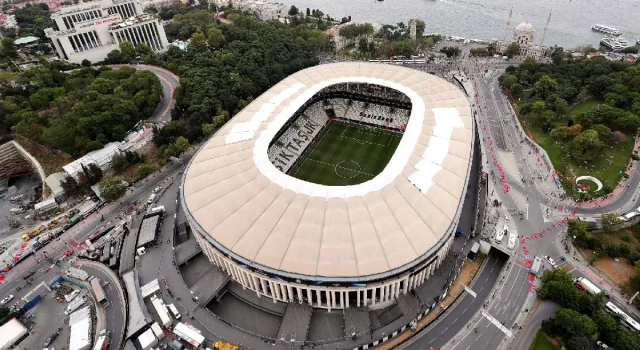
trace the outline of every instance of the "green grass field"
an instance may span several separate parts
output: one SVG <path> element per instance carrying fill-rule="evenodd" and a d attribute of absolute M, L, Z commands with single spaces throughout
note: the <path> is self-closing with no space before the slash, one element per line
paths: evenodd
<path fill-rule="evenodd" d="M 332 186 L 338 186 L 353 185 L 365 182 L 373 178 L 383 170 L 395 151 L 401 139 L 401 135 L 388 131 L 357 126 L 339 121 L 335 121 L 330 124 L 318 135 L 315 145 L 311 145 L 312 149 L 307 154 L 290 173 L 291 176 L 313 183 Z"/>
<path fill-rule="evenodd" d="M 534 339 L 530 348 L 530 350 L 556 350 L 558 349 L 547 337 L 541 330 L 539 330 L 536 335 Z"/>

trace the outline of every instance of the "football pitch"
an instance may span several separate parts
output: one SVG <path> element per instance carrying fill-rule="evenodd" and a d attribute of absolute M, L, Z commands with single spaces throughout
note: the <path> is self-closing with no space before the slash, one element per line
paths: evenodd
<path fill-rule="evenodd" d="M 340 121 L 333 121 L 317 136 L 315 144 L 310 145 L 311 149 L 306 155 L 290 173 L 291 176 L 313 183 L 332 186 L 340 186 L 353 185 L 365 182 L 373 178 L 383 170 L 395 151 L 401 139 L 402 135 L 390 131 L 359 126 Z"/>

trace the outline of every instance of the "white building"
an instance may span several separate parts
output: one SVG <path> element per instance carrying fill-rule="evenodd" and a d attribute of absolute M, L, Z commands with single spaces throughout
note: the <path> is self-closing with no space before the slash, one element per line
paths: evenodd
<path fill-rule="evenodd" d="M 77 178 L 78 174 L 82 172 L 82 166 L 86 167 L 90 164 L 95 164 L 103 170 L 105 170 L 110 167 L 111 161 L 114 155 L 118 154 L 121 152 L 119 148 L 120 143 L 116 142 L 112 142 L 107 144 L 101 149 L 90 152 L 83 156 L 64 166 L 63 165 L 63 170 L 70 176 Z"/>
<path fill-rule="evenodd" d="M 518 44 L 520 48 L 519 56 L 533 57 L 537 59 L 544 57 L 547 49 L 544 45 L 546 34 L 551 19 L 551 15 L 550 13 L 543 31 L 542 37 L 539 44 L 535 44 L 535 27 L 530 23 L 525 21 L 517 25 L 513 33 L 512 41 L 507 39 L 507 32 L 510 26 L 512 10 L 506 24 L 504 39 L 498 42 L 498 47 L 501 52 L 505 52 L 510 45 L 514 43 Z"/>
<path fill-rule="evenodd" d="M 15 15 L 9 15 L 4 19 L 3 26 L 3 27 L 8 29 L 17 27 L 17 21 L 15 17 Z"/>
<path fill-rule="evenodd" d="M 143 13 L 142 7 L 139 2 L 131 0 L 97 0 L 64 7 L 59 11 L 50 15 L 59 30 L 48 28 L 44 32 L 51 40 L 57 52 L 58 56 L 75 63 L 80 63 L 85 59 L 94 62 L 103 61 L 111 51 L 119 48 L 119 44 L 124 41 L 129 41 L 136 45 L 140 43 L 146 43 L 155 51 L 160 51 L 169 45 L 163 28 L 158 19 Z"/>

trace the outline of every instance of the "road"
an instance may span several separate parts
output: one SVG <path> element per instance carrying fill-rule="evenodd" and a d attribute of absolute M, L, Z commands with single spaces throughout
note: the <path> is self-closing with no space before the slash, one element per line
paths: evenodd
<path fill-rule="evenodd" d="M 109 268 L 104 265 L 96 263 L 95 265 L 99 266 L 103 265 L 99 268 L 92 264 L 83 264 L 81 268 L 83 270 L 99 279 L 103 283 L 107 282 L 107 284 L 102 286 L 106 297 L 109 301 L 110 305 L 104 309 L 105 313 L 106 327 L 110 332 L 110 336 L 111 342 L 117 350 L 117 345 L 123 343 L 124 329 L 122 320 L 126 320 L 126 305 L 124 305 L 120 294 L 116 288 L 122 288 L 119 283 L 112 272 L 111 274 L 104 271 Z M 125 293 L 122 289 L 121 293 Z"/>
<path fill-rule="evenodd" d="M 477 297 L 473 297 L 469 294 L 465 293 L 451 309 L 447 310 L 448 314 L 444 317 L 442 317 L 429 327 L 428 331 L 422 336 L 413 338 L 402 348 L 409 350 L 418 350 L 427 349 L 431 347 L 441 347 L 451 338 L 464 329 L 468 321 L 473 315 L 482 305 L 491 292 L 491 287 L 495 284 L 498 279 L 506 261 L 504 257 L 500 258 L 496 252 L 487 256 L 487 260 L 484 267 L 475 281 L 470 287 L 477 293 Z"/>
<path fill-rule="evenodd" d="M 540 327 L 543 320 L 553 317 L 556 311 L 562 307 L 552 302 L 542 302 L 533 315 L 529 320 L 527 325 L 512 344 L 512 349 L 527 349 L 532 342 L 536 335 L 537 331 Z"/>

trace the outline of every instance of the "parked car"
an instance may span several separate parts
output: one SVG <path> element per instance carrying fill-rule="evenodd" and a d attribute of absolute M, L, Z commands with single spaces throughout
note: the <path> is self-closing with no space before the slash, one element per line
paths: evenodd
<path fill-rule="evenodd" d="M 44 343 L 45 348 L 46 347 L 53 343 L 60 333 L 60 330 L 59 330 L 47 337 Z"/>

